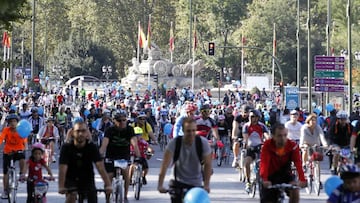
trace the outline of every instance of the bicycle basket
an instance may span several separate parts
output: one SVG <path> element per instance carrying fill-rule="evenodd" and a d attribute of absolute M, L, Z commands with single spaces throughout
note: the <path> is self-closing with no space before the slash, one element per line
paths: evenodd
<path fill-rule="evenodd" d="M 119 159 L 121 160 L 114 160 L 114 167 L 118 167 L 123 169 L 127 168 L 128 164 L 128 161 L 124 159 Z"/>
<path fill-rule="evenodd" d="M 313 152 L 312 156 L 311 154 L 311 159 L 315 161 L 323 161 L 323 154 L 320 152 Z"/>
<path fill-rule="evenodd" d="M 46 193 L 48 189 L 48 183 L 46 182 L 40 181 L 34 184 L 34 191 L 35 195 L 42 195 Z"/>

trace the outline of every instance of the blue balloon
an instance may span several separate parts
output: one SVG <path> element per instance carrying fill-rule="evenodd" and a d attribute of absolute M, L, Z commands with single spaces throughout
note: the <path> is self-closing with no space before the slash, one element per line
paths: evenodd
<path fill-rule="evenodd" d="M 33 129 L 32 130 L 32 126 L 31 123 L 27 120 L 23 119 L 22 121 L 21 119 L 17 125 L 16 129 L 21 138 L 27 138 L 30 134 Z"/>
<path fill-rule="evenodd" d="M 172 131 L 173 126 L 171 125 L 173 124 L 168 123 L 164 126 L 164 130 L 163 131 L 165 135 L 170 135 Z"/>
<path fill-rule="evenodd" d="M 184 203 L 210 203 L 210 199 L 208 194 L 204 189 L 199 187 L 194 187 L 196 188 L 193 188 L 187 192 L 184 198 Z"/>
<path fill-rule="evenodd" d="M 38 113 L 41 117 L 44 113 L 44 111 L 43 107 L 39 107 L 38 109 Z"/>
<path fill-rule="evenodd" d="M 314 108 L 314 114 L 315 112 L 318 116 L 321 112 L 320 110 L 316 108 L 315 110 Z"/>
<path fill-rule="evenodd" d="M 87 108 L 84 112 L 84 115 L 87 117 L 90 113 L 90 112 Z"/>
<path fill-rule="evenodd" d="M 270 116 L 268 112 L 265 112 L 264 115 L 264 119 L 265 121 L 269 121 L 270 120 Z"/>
<path fill-rule="evenodd" d="M 354 127 L 356 127 L 356 125 L 358 122 L 358 120 L 355 120 L 351 122 L 351 125 Z"/>
<path fill-rule="evenodd" d="M 96 119 L 96 120 L 92 122 L 92 128 L 96 129 L 100 122 L 101 122 L 101 118 L 100 118 Z"/>
<path fill-rule="evenodd" d="M 333 191 L 339 186 L 342 184 L 343 184 L 343 180 L 338 176 L 332 175 L 334 176 L 329 177 L 325 182 L 325 191 L 328 196 L 330 196 Z"/>
<path fill-rule="evenodd" d="M 326 105 L 326 109 L 329 113 L 330 112 L 335 109 L 334 108 L 333 104 L 330 103 Z"/>

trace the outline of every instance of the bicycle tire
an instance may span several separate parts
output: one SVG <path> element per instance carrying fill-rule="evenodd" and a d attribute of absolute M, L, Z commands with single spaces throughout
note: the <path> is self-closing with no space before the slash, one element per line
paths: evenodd
<path fill-rule="evenodd" d="M 250 197 L 253 198 L 255 197 L 257 185 L 257 181 L 255 180 L 252 182 L 251 189 Z"/>
<path fill-rule="evenodd" d="M 164 145 L 164 138 L 163 137 L 164 135 L 165 134 L 161 133 L 159 135 L 159 143 L 161 151 L 164 151 L 165 146 Z"/>
<path fill-rule="evenodd" d="M 9 173 L 9 177 L 8 194 L 8 202 L 11 203 L 16 203 L 16 192 L 17 194 L 16 187 L 16 171 L 12 169 L 7 173 Z"/>
<path fill-rule="evenodd" d="M 310 177 L 308 177 L 307 182 L 307 188 L 306 186 L 305 190 L 307 194 L 311 194 L 312 192 L 312 188 L 313 190 L 312 186 L 313 188 L 312 183 L 312 178 Z"/>
<path fill-rule="evenodd" d="M 219 166 L 219 168 L 222 164 L 222 160 L 221 151 L 218 147 L 216 150 L 217 162 L 217 166 Z"/>
<path fill-rule="evenodd" d="M 140 198 L 140 194 L 142 183 L 142 170 L 140 166 L 137 166 L 137 167 L 135 171 L 135 175 L 134 173 L 135 177 L 134 188 L 134 196 L 136 200 L 139 200 Z"/>
<path fill-rule="evenodd" d="M 318 197 L 320 194 L 320 166 L 318 162 L 316 160 L 314 167 L 314 191 L 317 195 Z"/>

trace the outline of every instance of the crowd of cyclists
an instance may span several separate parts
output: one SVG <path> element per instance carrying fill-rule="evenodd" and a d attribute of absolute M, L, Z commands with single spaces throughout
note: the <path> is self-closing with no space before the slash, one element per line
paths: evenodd
<path fill-rule="evenodd" d="M 87 137 L 88 141 L 96 144 L 105 161 L 105 168 L 111 180 L 114 175 L 114 168 L 110 160 L 121 159 L 130 160 L 131 155 L 137 157 L 143 165 L 144 171 L 142 180 L 143 184 L 147 184 L 146 176 L 149 168 L 147 161 L 154 152 L 150 144 L 157 144 L 163 140 L 158 139 L 163 130 L 165 125 L 169 123 L 173 126 L 169 139 L 183 135 L 182 128 L 182 121 L 189 117 L 196 119 L 197 129 L 196 134 L 208 139 L 213 151 L 213 159 L 217 158 L 215 151 L 220 143 L 227 144 L 233 157 L 232 167 L 239 169 L 241 156 L 241 151 L 245 151 L 243 160 L 245 180 L 245 191 L 250 193 L 251 187 L 250 180 L 251 166 L 255 159 L 260 157 L 262 147 L 266 141 L 271 139 L 274 133 L 273 129 L 278 123 L 282 123 L 286 132 L 286 139 L 291 140 L 296 144 L 291 147 L 298 148 L 301 166 L 297 168 L 297 174 L 300 182 L 304 182 L 308 168 L 308 163 L 313 153 L 310 148 L 318 146 L 328 149 L 326 153 L 329 157 L 331 173 L 353 178 L 359 177 L 360 171 L 356 166 L 346 168 L 348 163 L 342 161 L 341 151 L 348 148 L 353 158 L 353 164 L 359 164 L 360 140 L 357 136 L 360 132 L 359 111 L 360 103 L 355 103 L 355 109 L 353 115 L 348 115 L 345 111 L 333 109 L 325 116 L 320 112 L 308 112 L 304 109 L 296 108 L 291 110 L 282 105 L 280 91 L 268 93 L 264 90 L 252 94 L 244 91 L 228 91 L 221 102 L 213 100 L 210 90 L 202 89 L 197 92 L 193 92 L 188 88 L 179 89 L 175 87 L 169 88 L 164 92 L 148 91 L 141 93 L 137 91 L 133 92 L 131 88 L 125 89 L 113 87 L 106 88 L 102 94 L 96 90 L 87 92 L 83 89 L 68 87 L 41 93 L 35 93 L 22 88 L 3 89 L 0 94 L 1 112 L 3 116 L 0 141 L 5 140 L 3 169 L 4 173 L 4 191 L 2 197 L 6 198 L 6 175 L 8 163 L 7 153 L 18 152 L 14 158 L 20 160 L 21 176 L 25 181 L 26 167 L 24 149 L 38 149 L 42 152 L 49 148 L 52 163 L 58 161 L 55 152 L 55 147 L 63 145 L 72 141 L 73 127 L 75 123 L 85 122 L 88 128 Z M 33 131 L 26 140 L 13 138 L 15 133 L 14 128 L 20 119 L 26 119 L 31 123 Z M 131 172 L 125 169 L 124 174 L 125 180 L 125 198 L 129 189 Z M 260 166 L 266 167 L 260 169 L 260 177 L 267 179 L 265 174 L 270 175 L 267 164 L 262 163 L 260 158 Z M 279 156 L 284 156 L 283 146 L 273 152 Z M 291 171 L 291 165 L 284 163 L 282 171 Z M 279 131 L 281 136 L 283 132 L 280 126 Z M 333 203 L 334 196 L 328 200 Z M 290 161 L 298 159 L 294 156 Z M 266 186 L 272 185 L 267 181 Z M 307 185 L 299 184 L 302 188 Z M 272 201 L 264 199 L 264 202 Z"/>

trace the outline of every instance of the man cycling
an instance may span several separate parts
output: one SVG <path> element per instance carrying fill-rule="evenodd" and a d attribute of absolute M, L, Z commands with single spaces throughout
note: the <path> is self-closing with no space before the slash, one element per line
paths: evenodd
<path fill-rule="evenodd" d="M 283 124 L 275 124 L 273 128 L 272 135 L 273 135 L 271 139 L 265 141 L 261 151 L 260 158 L 260 176 L 263 182 L 263 186 L 261 192 L 261 203 L 273 203 L 277 202 L 278 197 L 281 193 L 275 189 L 268 189 L 268 187 L 274 184 L 288 183 L 291 184 L 297 184 L 301 187 L 305 187 L 307 183 L 303 172 L 302 165 L 299 148 L 296 143 L 288 139 L 287 138 L 287 133 L 288 131 Z M 299 202 L 299 189 L 295 189 L 288 191 L 289 198 L 290 198 L 289 202 L 295 203 Z M 295 183 L 295 178 L 292 172 L 291 165 L 291 161 L 295 164 L 299 178 L 299 183 Z"/>
<path fill-rule="evenodd" d="M 115 174 L 115 169 L 113 161 L 119 159 L 124 159 L 130 161 L 130 143 L 134 146 L 136 156 L 140 157 L 139 149 L 137 143 L 137 139 L 135 136 L 133 127 L 127 125 L 127 118 L 126 114 L 122 113 L 114 115 L 114 125 L 108 128 L 105 132 L 104 138 L 103 139 L 102 144 L 99 150 L 100 154 L 105 154 L 106 151 L 105 160 L 105 167 L 109 177 L 111 181 Z M 125 181 L 124 199 L 127 200 L 127 197 L 130 180 L 129 177 L 129 168 L 121 171 Z M 110 195 L 106 195 L 106 199 L 108 203 L 110 200 Z"/>
<path fill-rule="evenodd" d="M 337 119 L 335 123 L 334 124 L 330 126 L 329 130 L 327 132 L 328 136 L 327 136 L 330 140 L 330 144 L 332 145 L 339 150 L 343 148 L 349 147 L 352 133 L 352 126 L 348 121 L 348 114 L 344 111 L 339 111 L 336 115 Z M 339 159 L 339 154 L 334 152 L 333 156 L 331 172 L 334 174 L 338 173 L 336 171 L 338 165 Z"/>
<path fill-rule="evenodd" d="M 211 135 L 210 132 L 212 132 L 212 135 L 216 140 L 219 140 L 219 136 L 216 122 L 211 118 L 209 117 L 210 115 L 211 110 L 210 109 L 210 105 L 206 104 L 202 106 L 201 106 L 200 110 L 201 114 L 201 117 L 200 118 L 196 120 L 197 127 L 197 131 L 196 134 L 200 136 L 202 136 L 208 139 L 212 139 L 209 136 Z"/>
<path fill-rule="evenodd" d="M 33 144 L 31 142 L 33 138 L 31 137 L 35 136 L 35 138 L 41 128 L 42 128 L 44 124 L 44 120 L 40 115 L 39 117 L 38 108 L 34 107 L 31 110 L 31 115 L 28 119 L 29 122 L 31 123 L 33 131 L 32 129 L 32 131 L 28 138 L 28 145 L 29 145 Z"/>
<path fill-rule="evenodd" d="M 245 123 L 242 130 L 246 152 L 245 159 L 245 163 L 246 185 L 245 190 L 250 191 L 251 184 L 250 181 L 250 165 L 254 160 L 256 156 L 257 153 L 260 153 L 259 146 L 263 145 L 264 138 L 264 136 L 266 140 L 270 138 L 267 127 L 262 123 L 258 121 L 261 117 L 261 113 L 257 110 L 252 109 L 254 110 L 250 110 L 249 116 L 250 120 L 249 122 Z"/>
<path fill-rule="evenodd" d="M 285 123 L 285 126 L 288 130 L 288 139 L 292 140 L 298 144 L 299 144 L 300 140 L 300 133 L 302 125 L 298 120 L 299 115 L 298 111 L 294 110 L 293 109 L 290 113 L 290 120 Z"/>
<path fill-rule="evenodd" d="M 6 142 L 5 143 L 3 150 L 3 185 L 4 191 L 2 194 L 2 198 L 8 198 L 8 184 L 9 180 L 8 169 L 10 166 L 11 158 L 15 161 L 19 160 L 20 173 L 21 179 L 24 179 L 24 175 L 26 171 L 25 162 L 25 154 L 24 152 L 27 139 L 25 138 L 21 138 L 16 129 L 19 119 L 18 115 L 13 114 L 9 114 L 6 119 L 9 126 L 4 128 L 0 136 L 0 143 Z"/>
<path fill-rule="evenodd" d="M 251 109 L 251 107 L 246 105 L 245 104 L 242 108 L 240 115 L 237 116 L 233 122 L 232 127 L 232 131 L 233 147 L 234 159 L 232 163 L 232 167 L 236 167 L 238 162 L 238 158 L 240 146 L 240 142 L 238 140 L 243 138 L 242 131 L 243 125 L 249 121 L 249 112 Z"/>

